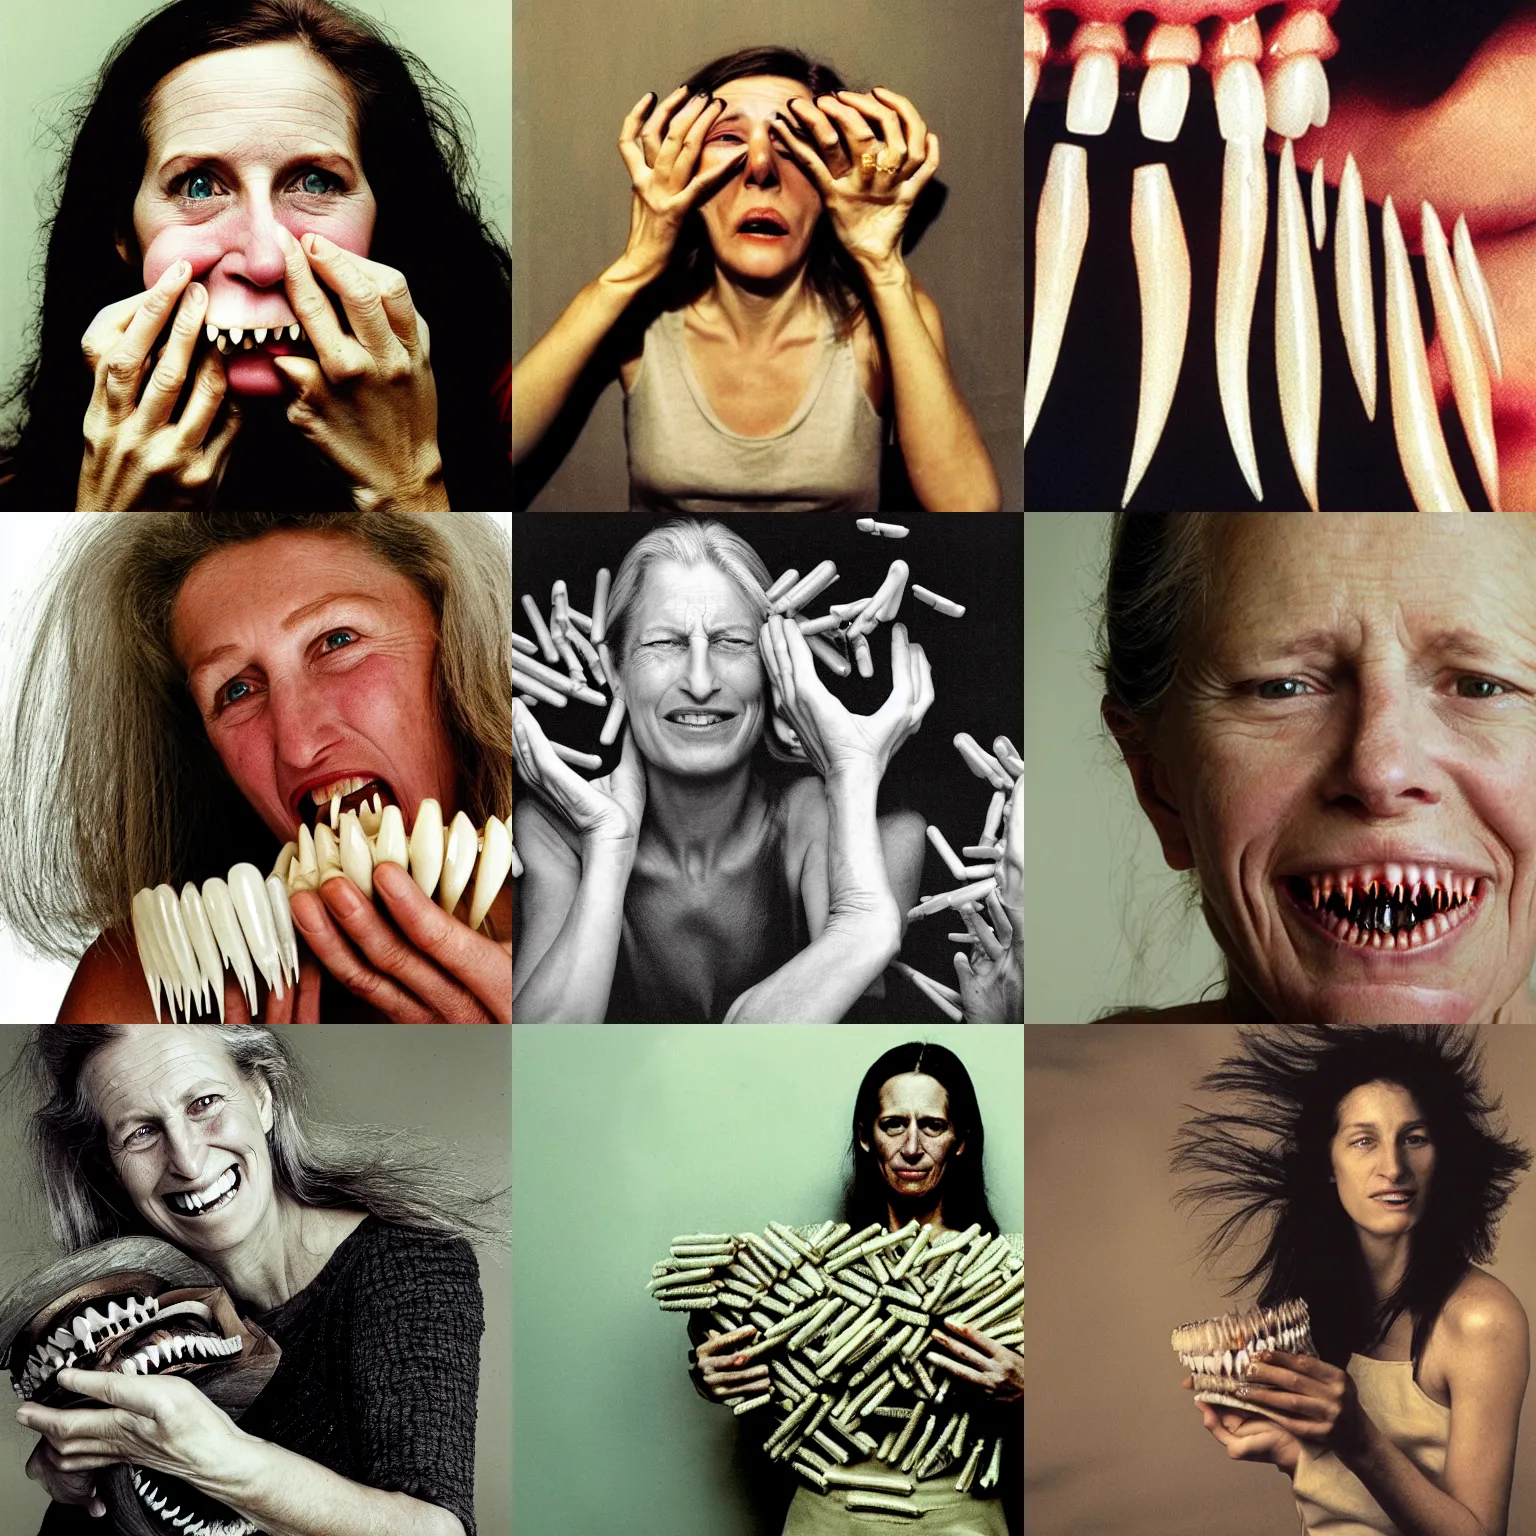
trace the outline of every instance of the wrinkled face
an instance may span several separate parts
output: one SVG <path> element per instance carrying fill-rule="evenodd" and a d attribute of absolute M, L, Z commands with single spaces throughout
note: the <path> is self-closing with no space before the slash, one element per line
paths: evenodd
<path fill-rule="evenodd" d="M 176 261 L 186 259 L 209 293 L 207 323 L 222 330 L 243 329 L 248 339 L 257 328 L 289 327 L 298 322 L 283 285 L 285 264 L 276 229 L 283 225 L 296 237 L 315 230 L 357 255 L 368 255 L 376 214 L 374 195 L 363 172 L 353 102 L 347 85 L 331 66 L 294 40 L 232 49 L 196 57 L 166 75 L 155 91 L 149 116 L 149 149 L 132 216 L 147 289 Z M 269 358 L 284 351 L 311 351 L 302 333 L 297 343 L 274 341 L 229 353 L 226 365 L 231 388 L 246 395 L 280 395 L 284 383 Z"/>
<path fill-rule="evenodd" d="M 281 842 L 294 838 L 301 820 L 313 826 L 339 789 L 343 812 L 378 796 L 383 804 L 398 804 L 408 832 L 423 798 L 437 798 L 447 821 L 457 808 L 457 770 L 434 686 L 438 626 L 430 603 L 414 584 L 346 534 L 284 530 L 220 550 L 197 563 L 180 590 L 172 612 L 172 642 L 211 742 L 238 788 Z"/>
<path fill-rule="evenodd" d="M 1526 982 L 1536 947 L 1536 538 L 1525 518 L 1449 518 L 1393 514 L 1304 517 L 1251 513 L 1213 528 L 1211 610 L 1174 703 L 1156 730 L 1157 766 L 1141 797 L 1173 867 L 1198 870 L 1207 918 L 1237 972 L 1279 1020 L 1481 1022 L 1527 1006 Z"/>
<path fill-rule="evenodd" d="M 797 81 L 772 76 L 754 76 L 726 82 L 713 93 L 726 103 L 706 137 L 701 160 L 701 172 L 722 165 L 746 148 L 749 156 L 741 170 L 700 208 L 717 263 L 733 275 L 767 282 L 796 271 L 803 263 L 822 208 L 820 194 L 788 152 L 775 143 L 767 128 L 778 112 L 793 123 L 797 121 L 786 105 L 791 97 L 809 98 L 809 88 Z"/>
<path fill-rule="evenodd" d="M 881 1087 L 878 1116 L 872 1129 L 872 1140 L 860 1142 L 866 1150 L 873 1150 L 884 1179 L 893 1193 L 909 1199 L 937 1194 L 950 1159 L 964 1151 L 949 1118 L 947 1090 L 936 1079 L 920 1073 L 904 1073 L 887 1080 Z"/>
<path fill-rule="evenodd" d="M 715 566 L 661 561 L 648 568 L 627 629 L 621 679 L 630 728 L 642 757 L 654 767 L 684 776 L 710 776 L 727 772 L 746 762 L 762 734 L 770 700 L 758 647 L 759 619 L 754 607 L 725 573 Z"/>
<path fill-rule="evenodd" d="M 1395 1083 L 1379 1081 L 1357 1087 L 1340 1102 L 1337 1113 L 1338 1126 L 1331 1145 L 1331 1162 L 1340 1202 L 1356 1226 L 1372 1236 L 1389 1237 L 1408 1232 L 1422 1220 L 1436 1163 L 1435 1147 L 1418 1105 L 1406 1089 Z"/>
<path fill-rule="evenodd" d="M 264 1082 L 246 1083 L 216 1036 L 196 1027 L 148 1025 L 127 1030 L 90 1056 L 81 1081 L 103 1128 L 107 1153 L 120 1183 L 149 1226 L 159 1235 L 194 1256 L 206 1259 L 228 1252 L 276 1219 L 271 1161 L 265 1137 L 274 1122 L 271 1098 Z"/>

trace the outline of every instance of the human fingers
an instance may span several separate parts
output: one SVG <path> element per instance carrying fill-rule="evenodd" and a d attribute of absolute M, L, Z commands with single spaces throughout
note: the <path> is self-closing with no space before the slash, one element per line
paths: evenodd
<path fill-rule="evenodd" d="M 67 1470 L 60 1465 L 62 1458 L 46 1438 L 39 1438 L 25 1465 L 25 1476 L 42 1485 L 53 1501 L 63 1504 L 88 1506 L 93 1514 L 104 1513 L 105 1507 L 97 1496 L 95 1487 L 96 1479 L 90 1470 Z"/>
<path fill-rule="evenodd" d="M 931 1337 L 935 1344 L 949 1351 L 957 1358 L 979 1368 L 985 1368 L 992 1363 L 992 1356 L 970 1342 L 939 1330 L 932 1330 Z"/>
<path fill-rule="evenodd" d="M 905 181 L 905 191 L 907 196 L 914 200 L 936 173 L 940 163 L 940 151 L 938 136 L 930 131 L 928 135 L 926 150 L 923 160 Z"/>
<path fill-rule="evenodd" d="M 717 1397 L 754 1395 L 769 1388 L 771 1378 L 767 1366 L 754 1365 L 744 1370 L 734 1371 L 704 1371 L 704 1381 Z"/>
<path fill-rule="evenodd" d="M 751 1338 L 757 1334 L 756 1326 L 747 1325 L 725 1333 L 711 1332 L 705 1342 L 697 1346 L 696 1353 L 701 1360 L 705 1357 L 716 1355 L 729 1350 L 732 1345 L 740 1343 Z"/>
<path fill-rule="evenodd" d="M 87 370 L 94 376 L 99 366 L 109 352 L 121 342 L 133 318 L 149 297 L 152 290 L 138 293 L 103 307 L 92 319 L 81 341 L 82 360 Z"/>
<path fill-rule="evenodd" d="M 193 376 L 193 387 L 176 429 L 183 453 L 188 454 L 203 446 L 220 408 L 228 396 L 228 378 L 224 362 L 217 348 L 209 348 L 200 360 Z M 231 404 L 233 417 L 238 419 L 238 410 Z"/>
<path fill-rule="evenodd" d="M 675 170 L 681 180 L 691 179 L 698 164 L 704 137 L 723 110 L 725 104 L 720 98 L 704 97 L 702 104 L 697 97 L 680 112 L 669 130 L 657 168 L 658 172 Z"/>
<path fill-rule="evenodd" d="M 877 125 L 884 148 L 879 157 L 885 168 L 892 172 L 897 172 L 905 168 L 908 154 L 908 143 L 902 120 L 895 110 L 876 97 L 866 93 L 846 90 L 838 93 L 838 101 L 852 106 L 867 120 Z"/>
<path fill-rule="evenodd" d="M 1258 1352 L 1250 1358 L 1249 1378 L 1294 1391 L 1315 1391 L 1337 1388 L 1345 1374 L 1341 1370 L 1318 1358 L 1275 1350 Z"/>
<path fill-rule="evenodd" d="M 687 85 L 681 85 L 666 96 L 657 100 L 645 120 L 640 137 L 647 165 L 653 168 L 661 151 L 663 138 L 672 115 L 689 97 Z"/>
<path fill-rule="evenodd" d="M 423 1022 L 428 1012 L 426 1003 L 411 995 L 398 981 L 365 963 L 339 924 L 327 900 L 318 892 L 300 891 L 290 899 L 293 923 L 316 958 L 344 986 L 394 1022 Z M 327 885 L 338 883 L 333 878 Z"/>
<path fill-rule="evenodd" d="M 321 287 L 304 248 L 286 227 L 278 224 L 277 235 L 284 254 L 285 268 L 284 285 L 295 314 L 314 348 L 321 368 L 327 378 L 332 380 L 355 376 L 364 357 L 363 345 L 343 332 L 331 301 Z"/>
<path fill-rule="evenodd" d="M 152 370 L 138 408 L 140 417 L 146 429 L 152 430 L 168 423 L 176 402 L 186 382 L 194 349 L 208 306 L 208 294 L 203 284 L 193 282 L 180 296 L 168 341 Z"/>
<path fill-rule="evenodd" d="M 654 91 L 647 91 L 622 121 L 618 141 L 618 149 L 632 179 L 645 170 L 647 164 L 640 138 L 642 129 L 656 97 Z"/>
<path fill-rule="evenodd" d="M 791 717 L 796 710 L 799 702 L 798 680 L 789 647 L 788 633 L 791 627 L 780 614 L 770 614 L 764 628 L 774 661 L 773 671 L 776 690 L 782 711 Z"/>
<path fill-rule="evenodd" d="M 998 896 L 996 891 L 987 892 L 986 903 L 988 917 L 1005 953 L 1014 936 L 1015 928 Z M 987 925 L 980 924 L 978 931 Z M 991 958 L 1000 958 L 1000 954 Z"/>
<path fill-rule="evenodd" d="M 321 234 L 309 232 L 301 242 L 313 266 L 340 299 L 354 335 L 387 372 L 409 370 L 410 356 L 403 337 L 397 334 L 384 301 L 384 282 L 390 285 L 395 310 L 409 306 L 409 290 L 401 273 L 371 262 L 366 268 L 359 259 Z"/>
<path fill-rule="evenodd" d="M 961 1379 L 982 1386 L 988 1385 L 991 1378 L 987 1371 L 979 1371 L 948 1356 L 931 1351 L 926 1354 L 926 1359 L 931 1365 L 940 1368 Z"/>
<path fill-rule="evenodd" d="M 981 920 L 970 904 L 965 903 L 962 913 L 962 917 L 970 931 L 977 937 L 984 952 L 990 961 L 999 961 L 1007 952 L 1007 943 L 1011 936 L 1011 927 L 1006 938 L 1002 938 L 1002 928 L 996 932 Z M 1007 927 L 1007 918 L 1002 917 L 1002 926 Z M 992 911 L 989 904 L 989 916 Z"/>
<path fill-rule="evenodd" d="M 387 912 L 409 941 L 484 1005 L 498 1022 L 511 1023 L 511 961 L 503 945 L 456 919 L 424 894 L 406 870 L 397 864 L 386 862 L 377 866 L 372 874 L 376 892 L 382 896 Z"/>
<path fill-rule="evenodd" d="M 1015 780 L 1024 777 L 1024 761 L 1007 736 L 1000 735 L 993 740 L 992 749 L 994 754 Z"/>
<path fill-rule="evenodd" d="M 944 1325 L 962 1337 L 966 1345 L 985 1359 L 995 1361 L 1003 1359 L 1007 1353 L 1006 1348 L 972 1325 L 949 1322 Z M 948 1336 L 941 1334 L 940 1338 L 948 1342 L 953 1342 Z"/>
<path fill-rule="evenodd" d="M 874 129 L 862 113 L 846 103 L 838 96 L 829 94 L 816 98 L 816 105 L 837 127 L 853 161 L 858 164 L 864 154 L 875 152 L 879 147 Z"/>
<path fill-rule="evenodd" d="M 166 270 L 146 296 L 129 323 L 121 339 L 107 351 L 104 360 L 103 399 L 110 422 L 121 422 L 136 409 L 139 387 L 152 347 L 191 275 L 190 264 L 182 260 Z"/>
<path fill-rule="evenodd" d="M 690 205 L 696 206 L 707 200 L 722 186 L 738 173 L 747 162 L 749 152 L 744 148 L 720 165 L 707 170 L 700 169 L 695 172 L 688 188 Z"/>
<path fill-rule="evenodd" d="M 913 706 L 914 719 L 913 730 L 916 730 L 934 701 L 935 697 L 931 666 L 924 647 L 919 644 L 912 646 L 913 656 L 918 675 L 918 684 Z"/>
<path fill-rule="evenodd" d="M 775 138 L 803 171 L 824 199 L 835 190 L 836 181 L 833 173 L 820 153 L 814 150 L 776 119 L 770 126 Z"/>
<path fill-rule="evenodd" d="M 425 319 L 416 312 L 408 281 L 400 270 L 354 252 L 343 252 L 354 268 L 371 280 L 378 290 L 381 305 L 393 333 L 410 354 L 427 350 L 428 337 Z"/>
<path fill-rule="evenodd" d="M 875 96 L 896 110 L 901 119 L 909 156 L 920 157 L 926 145 L 928 130 L 925 121 L 912 102 L 901 94 L 881 86 L 876 86 L 871 89 Z"/>
<path fill-rule="evenodd" d="M 794 120 L 808 129 L 816 149 L 827 168 L 835 177 L 848 169 L 849 157 L 835 124 L 814 100 L 795 96 L 788 101 L 787 107 Z"/>

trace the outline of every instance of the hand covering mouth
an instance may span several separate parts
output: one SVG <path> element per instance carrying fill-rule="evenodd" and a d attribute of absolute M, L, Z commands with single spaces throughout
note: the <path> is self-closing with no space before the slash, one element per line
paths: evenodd
<path fill-rule="evenodd" d="M 736 712 L 707 708 L 679 708 L 668 712 L 664 717 L 668 722 L 696 728 L 703 728 L 716 725 L 735 718 Z"/>
<path fill-rule="evenodd" d="M 788 222 L 781 214 L 770 208 L 755 208 L 748 211 L 738 222 L 737 233 L 745 235 L 770 236 L 787 236 L 790 231 Z"/>
<path fill-rule="evenodd" d="M 379 801 L 379 809 L 391 804 L 399 806 L 401 802 L 389 783 L 381 778 L 360 774 L 341 774 L 310 780 L 290 798 L 290 808 L 297 819 L 309 826 L 312 831 L 324 818 L 338 823 L 341 813 L 372 805 L 376 796 Z"/>

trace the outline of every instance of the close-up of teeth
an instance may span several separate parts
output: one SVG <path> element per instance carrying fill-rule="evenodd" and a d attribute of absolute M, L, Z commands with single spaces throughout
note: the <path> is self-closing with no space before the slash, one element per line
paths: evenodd
<path fill-rule="evenodd" d="M 1351 153 L 1338 168 L 1337 214 L 1328 219 L 1329 168 L 1318 158 L 1309 165 L 1310 199 L 1303 197 L 1295 143 L 1330 120 L 1331 94 L 1326 65 L 1340 47 L 1321 2 L 1266 7 L 1245 17 L 1154 23 L 1138 45 L 1135 23 L 1078 18 L 1059 0 L 1025 0 L 1025 122 L 1045 98 L 1065 101 L 1065 132 L 1086 143 L 1054 142 L 1034 217 L 1034 301 L 1026 372 L 1025 445 L 1031 441 L 1060 359 L 1090 226 L 1099 240 L 1128 241 L 1135 259 L 1141 311 L 1141 371 L 1134 431 L 1121 505 L 1130 506 L 1158 453 L 1177 389 L 1191 387 L 1189 364 L 1208 366 L 1207 357 L 1184 358 L 1190 314 L 1188 241 L 1169 166 L 1153 159 L 1134 167 L 1129 211 L 1090 210 L 1097 151 L 1133 95 L 1143 143 L 1172 145 L 1185 131 L 1193 70 L 1208 77 L 1222 155 L 1219 257 L 1215 281 L 1215 379 L 1231 453 L 1256 502 L 1265 497 L 1253 435 L 1249 363 L 1258 288 L 1268 240 L 1275 271 L 1273 391 L 1302 502 L 1315 511 L 1327 503 L 1329 487 L 1320 477 L 1319 434 L 1324 412 L 1321 326 L 1336 319 L 1366 416 L 1375 421 L 1378 366 L 1372 240 L 1360 173 Z M 1466 220 L 1459 217 L 1450 240 L 1434 207 L 1425 200 L 1418 214 L 1433 315 L 1462 429 L 1488 506 L 1502 509 L 1490 383 L 1503 374 L 1497 323 Z M 1389 196 L 1380 208 L 1386 279 L 1386 376 L 1399 461 L 1414 503 L 1421 510 L 1467 510 L 1438 410 L 1419 298 L 1399 213 Z M 1328 261 L 1337 292 L 1337 315 L 1321 316 L 1315 262 Z M 1270 158 L 1277 159 L 1274 217 L 1270 216 Z M 1279 141 L 1277 154 L 1265 156 L 1266 134 Z"/>
<path fill-rule="evenodd" d="M 287 326 L 267 327 L 220 327 L 210 323 L 205 325 L 206 339 L 217 346 L 220 352 L 225 354 L 240 350 L 250 350 L 255 346 L 265 344 L 269 338 L 274 342 L 283 341 L 297 343 L 304 334 L 300 325 L 296 322 Z"/>
<path fill-rule="evenodd" d="M 468 926 L 478 930 L 514 866 L 510 827 L 494 814 L 479 832 L 462 811 L 445 832 L 439 802 L 422 800 L 408 841 L 398 805 L 384 805 L 379 794 L 357 809 L 340 812 L 341 789 L 329 784 L 332 821 L 300 825 L 297 840 L 284 844 L 271 874 L 264 879 L 253 864 L 236 864 L 223 879 L 187 883 L 179 897 L 169 884 L 137 892 L 132 903 L 133 928 L 139 956 L 159 1020 L 161 988 L 172 1021 L 217 1011 L 224 1018 L 224 967 L 232 969 L 253 1015 L 257 1007 L 255 970 L 279 999 L 297 981 L 299 957 L 290 908 L 290 897 L 301 890 L 317 890 L 328 880 L 345 874 L 371 900 L 373 868 L 387 861 L 406 869 L 423 893 L 451 914 L 468 892 Z"/>
<path fill-rule="evenodd" d="M 1287 883 L 1295 900 L 1319 923 L 1344 942 L 1358 947 L 1412 949 L 1450 932 L 1467 917 L 1478 895 L 1479 877 L 1411 865 L 1389 865 L 1377 870 L 1354 870 L 1290 878 Z"/>
<path fill-rule="evenodd" d="M 1308 1307 L 1304 1300 L 1286 1300 L 1274 1308 L 1257 1307 L 1241 1313 L 1185 1324 L 1172 1331 L 1171 1344 L 1184 1368 L 1192 1374 L 1196 1402 L 1226 1406 L 1274 1417 L 1265 1408 L 1247 1398 L 1253 1354 L 1278 1350 L 1297 1355 L 1315 1355 Z"/>

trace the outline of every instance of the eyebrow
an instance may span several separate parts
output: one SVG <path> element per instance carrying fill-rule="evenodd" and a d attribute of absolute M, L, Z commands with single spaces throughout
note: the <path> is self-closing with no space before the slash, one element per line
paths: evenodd
<path fill-rule="evenodd" d="M 1360 1130 L 1375 1131 L 1381 1129 L 1380 1124 L 1375 1122 L 1353 1122 L 1341 1127 L 1341 1132 Z M 1427 1121 L 1420 1119 L 1405 1123 L 1399 1129 L 1399 1133 L 1417 1129 L 1428 1129 Z"/>
<path fill-rule="evenodd" d="M 1419 648 L 1424 650 L 1455 651 L 1483 659 L 1492 659 L 1504 654 L 1500 647 L 1486 637 L 1467 627 L 1449 627 L 1435 630 L 1426 635 Z M 1263 648 L 1290 654 L 1330 650 L 1338 644 L 1338 632 L 1325 628 L 1317 628 L 1299 634 L 1277 636 L 1263 642 Z"/>
<path fill-rule="evenodd" d="M 212 151 L 180 150 L 162 159 L 156 175 L 165 175 L 184 165 L 189 168 L 193 166 L 208 165 L 231 170 L 235 164 L 225 154 Z M 357 164 L 349 154 L 339 151 L 314 148 L 290 154 L 280 165 L 279 170 L 286 170 L 302 164 L 328 165 L 356 172 Z"/>
<path fill-rule="evenodd" d="M 663 636 L 676 636 L 687 637 L 691 632 L 678 626 L 658 622 L 647 626 L 641 630 L 641 640 Z M 744 623 L 737 622 L 720 627 L 706 630 L 707 638 L 715 638 L 735 634 L 755 638 L 755 633 Z"/>
<path fill-rule="evenodd" d="M 353 591 L 328 593 L 313 602 L 291 611 L 279 626 L 285 632 L 289 632 L 329 605 L 347 601 L 363 603 L 376 608 L 382 606 L 377 599 L 368 593 Z M 239 654 L 242 648 L 232 642 L 204 653 L 188 671 L 189 683 L 203 671 L 229 656 Z"/>

